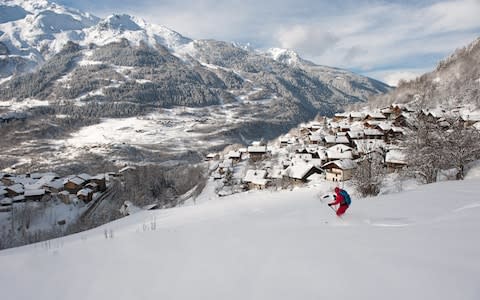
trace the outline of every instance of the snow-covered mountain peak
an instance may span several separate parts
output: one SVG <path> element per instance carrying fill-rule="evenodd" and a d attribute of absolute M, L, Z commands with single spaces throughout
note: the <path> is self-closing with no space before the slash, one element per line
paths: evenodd
<path fill-rule="evenodd" d="M 303 63 L 304 61 L 299 55 L 298 53 L 293 50 L 289 49 L 277 48 L 269 48 L 264 54 L 279 62 L 289 65 L 294 66 L 298 65 L 299 63 Z"/>
<path fill-rule="evenodd" d="M 99 22 L 97 26 L 101 29 L 107 30 L 109 29 L 121 31 L 129 30 L 132 31 L 137 31 L 142 29 L 135 21 L 132 17 L 132 16 L 124 14 L 118 15 L 119 14 L 114 14 Z"/>

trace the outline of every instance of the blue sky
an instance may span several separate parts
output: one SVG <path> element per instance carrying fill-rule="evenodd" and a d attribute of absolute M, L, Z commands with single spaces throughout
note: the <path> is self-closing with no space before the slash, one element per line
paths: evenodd
<path fill-rule="evenodd" d="M 213 0 L 158 0 L 115 1 L 111 0 L 56 0 L 60 3 L 90 12 L 101 17 L 116 13 L 127 13 L 141 17 L 150 22 L 164 25 L 188 37 L 196 39 L 209 38 L 250 44 L 256 48 L 282 47 L 296 50 L 301 56 L 320 64 L 344 68 L 394 84 L 401 78 L 408 79 L 433 69 L 438 61 L 458 48 L 466 45 L 480 36 L 480 0 L 403 1 L 353 0 L 336 1 L 314 0 L 266 0 L 262 1 L 254 0 L 223 1 Z"/>

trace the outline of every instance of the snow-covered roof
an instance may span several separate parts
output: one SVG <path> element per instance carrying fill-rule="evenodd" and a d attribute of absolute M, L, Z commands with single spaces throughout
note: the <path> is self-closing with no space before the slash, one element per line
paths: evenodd
<path fill-rule="evenodd" d="M 275 179 L 282 179 L 284 174 L 285 173 L 283 169 L 279 168 L 275 168 L 268 170 L 267 175 L 268 178 Z"/>
<path fill-rule="evenodd" d="M 353 158 L 352 149 L 351 147 L 341 144 L 337 144 L 327 149 L 326 152 L 328 159 L 351 159 Z"/>
<path fill-rule="evenodd" d="M 374 151 L 378 149 L 381 149 L 386 147 L 386 143 L 382 140 L 376 139 L 367 139 L 365 140 L 357 140 L 354 142 L 357 149 L 359 153 L 368 153 Z"/>
<path fill-rule="evenodd" d="M 231 151 L 227 154 L 227 158 L 232 159 L 242 158 L 241 157 L 241 153 L 238 151 Z"/>
<path fill-rule="evenodd" d="M 13 201 L 11 198 L 5 198 L 0 200 L 0 205 L 3 206 L 7 206 L 12 205 Z"/>
<path fill-rule="evenodd" d="M 267 171 L 265 170 L 248 170 L 244 178 L 243 177 L 243 182 L 256 184 L 261 185 L 265 185 L 269 180 L 265 178 L 267 174 Z"/>
<path fill-rule="evenodd" d="M 6 187 L 7 190 L 10 190 L 18 194 L 20 194 L 24 192 L 24 188 L 22 184 L 16 184 Z"/>
<path fill-rule="evenodd" d="M 91 177 L 92 180 L 105 180 L 106 178 L 105 173 L 102 173 L 98 174 L 94 176 Z"/>
<path fill-rule="evenodd" d="M 214 158 L 219 154 L 215 153 L 210 153 L 205 156 L 208 158 Z"/>
<path fill-rule="evenodd" d="M 31 184 L 25 184 L 25 189 L 39 189 L 43 186 L 53 181 L 57 176 L 53 174 L 42 174 L 44 176 L 42 176 L 35 182 Z M 39 174 L 40 176 L 40 173 L 38 173 Z"/>
<path fill-rule="evenodd" d="M 25 196 L 23 195 L 20 195 L 16 196 L 12 198 L 13 202 L 21 202 L 25 201 Z"/>
<path fill-rule="evenodd" d="M 463 113 L 461 116 L 462 120 L 472 122 L 480 122 L 480 113 L 478 112 L 473 113 L 467 112 L 469 113 Z"/>
<path fill-rule="evenodd" d="M 90 175 L 86 173 L 83 173 L 76 176 L 86 181 L 87 181 L 91 179 L 91 175 Z"/>
<path fill-rule="evenodd" d="M 349 159 L 340 159 L 342 160 L 337 160 L 329 162 L 323 165 L 323 169 L 324 167 L 326 169 L 336 167 L 343 170 L 347 170 L 356 168 L 357 165 L 356 164 L 353 160 Z"/>
<path fill-rule="evenodd" d="M 338 136 L 329 135 L 324 137 L 327 144 L 348 144 L 349 142 L 348 138 L 346 136 L 342 135 Z"/>
<path fill-rule="evenodd" d="M 384 114 L 389 114 L 393 113 L 392 109 L 388 107 L 386 108 L 384 108 L 379 111 Z"/>
<path fill-rule="evenodd" d="M 10 177 L 10 180 L 17 184 L 28 185 L 28 184 L 32 184 L 36 182 L 36 180 L 25 176 L 26 175 L 20 175 L 16 176 Z"/>
<path fill-rule="evenodd" d="M 81 178 L 74 176 L 75 177 L 68 178 L 63 182 L 66 183 L 71 182 L 77 185 L 81 185 L 84 184 L 85 180 Z"/>
<path fill-rule="evenodd" d="M 337 113 L 336 112 L 335 117 L 340 118 L 347 118 L 349 117 L 349 113 L 347 112 L 343 112 L 345 113 Z"/>
<path fill-rule="evenodd" d="M 248 152 L 251 153 L 266 153 L 267 151 L 267 147 L 265 146 L 249 146 L 248 148 Z"/>
<path fill-rule="evenodd" d="M 123 173 L 127 171 L 134 170 L 136 170 L 136 168 L 132 166 L 127 166 L 123 168 L 118 171 L 118 173 Z"/>
<path fill-rule="evenodd" d="M 380 131 L 381 130 L 375 129 L 365 129 L 364 132 L 365 135 L 368 136 L 382 136 L 385 134 Z"/>
<path fill-rule="evenodd" d="M 405 153 L 398 149 L 390 149 L 386 154 L 385 162 L 388 163 L 403 164 L 407 164 L 406 156 Z"/>
<path fill-rule="evenodd" d="M 377 127 L 381 130 L 385 132 L 385 131 L 389 131 L 392 127 L 392 125 L 386 122 L 379 122 L 381 123 L 377 124 Z"/>
<path fill-rule="evenodd" d="M 40 196 L 45 194 L 45 190 L 43 189 L 35 189 L 33 190 L 25 190 L 24 196 L 26 197 L 33 196 Z"/>
<path fill-rule="evenodd" d="M 362 130 L 357 130 L 353 131 L 348 131 L 347 134 L 351 139 L 360 139 L 364 137 L 364 131 Z"/>
<path fill-rule="evenodd" d="M 288 177 L 296 179 L 303 179 L 312 168 L 315 168 L 321 171 L 320 169 L 312 164 L 300 163 L 292 165 L 285 170 L 285 173 Z"/>
<path fill-rule="evenodd" d="M 404 129 L 400 127 L 392 126 L 391 129 L 393 132 L 398 133 L 404 133 L 405 131 Z"/>
<path fill-rule="evenodd" d="M 0 189 L 0 196 L 4 196 L 3 195 L 7 194 L 7 192 L 2 186 Z"/>
<path fill-rule="evenodd" d="M 365 114 L 361 112 L 351 112 L 350 115 L 351 118 L 362 119 L 365 117 Z"/>
<path fill-rule="evenodd" d="M 315 133 L 309 136 L 309 140 L 313 142 L 319 142 L 323 140 L 323 135 L 322 135 L 318 133 Z"/>
<path fill-rule="evenodd" d="M 348 138 L 344 135 L 339 135 L 341 136 L 336 136 L 336 143 L 339 144 L 349 144 L 349 142 Z"/>
<path fill-rule="evenodd" d="M 63 182 L 65 181 L 61 179 L 58 179 L 47 183 L 43 185 L 43 187 L 47 187 L 56 189 L 60 189 L 64 186 Z"/>
<path fill-rule="evenodd" d="M 87 196 L 91 193 L 94 193 L 92 192 L 94 191 L 89 188 L 86 188 L 82 189 L 77 192 L 77 196 Z"/>
<path fill-rule="evenodd" d="M 369 112 L 367 116 L 368 117 L 375 119 L 386 119 L 386 116 L 380 112 Z"/>
<path fill-rule="evenodd" d="M 295 153 L 293 157 L 294 159 L 303 160 L 307 161 L 312 159 L 312 154 L 310 153 Z"/>

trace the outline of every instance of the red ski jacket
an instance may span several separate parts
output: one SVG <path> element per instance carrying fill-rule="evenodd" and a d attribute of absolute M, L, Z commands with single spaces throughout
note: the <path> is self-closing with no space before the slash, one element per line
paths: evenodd
<path fill-rule="evenodd" d="M 338 204 L 342 204 L 344 200 L 344 197 L 340 194 L 340 190 L 339 192 L 336 192 L 335 201 L 329 204 L 335 205 Z"/>

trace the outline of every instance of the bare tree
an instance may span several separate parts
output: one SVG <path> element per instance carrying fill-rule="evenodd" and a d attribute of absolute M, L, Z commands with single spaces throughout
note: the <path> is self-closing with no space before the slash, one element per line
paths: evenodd
<path fill-rule="evenodd" d="M 353 173 L 352 182 L 358 192 L 364 196 L 372 196 L 377 195 L 380 191 L 383 180 L 385 173 L 385 168 L 382 159 L 373 153 L 369 153 L 363 160 L 358 163 L 356 168 Z"/>
<path fill-rule="evenodd" d="M 450 129 L 445 132 L 445 139 L 442 152 L 443 160 L 446 164 L 445 167 L 450 168 L 456 168 L 457 172 L 457 179 L 462 180 L 465 175 L 465 166 L 469 163 L 474 161 L 480 158 L 480 133 L 474 129 L 464 128 L 459 122 L 453 124 Z"/>

